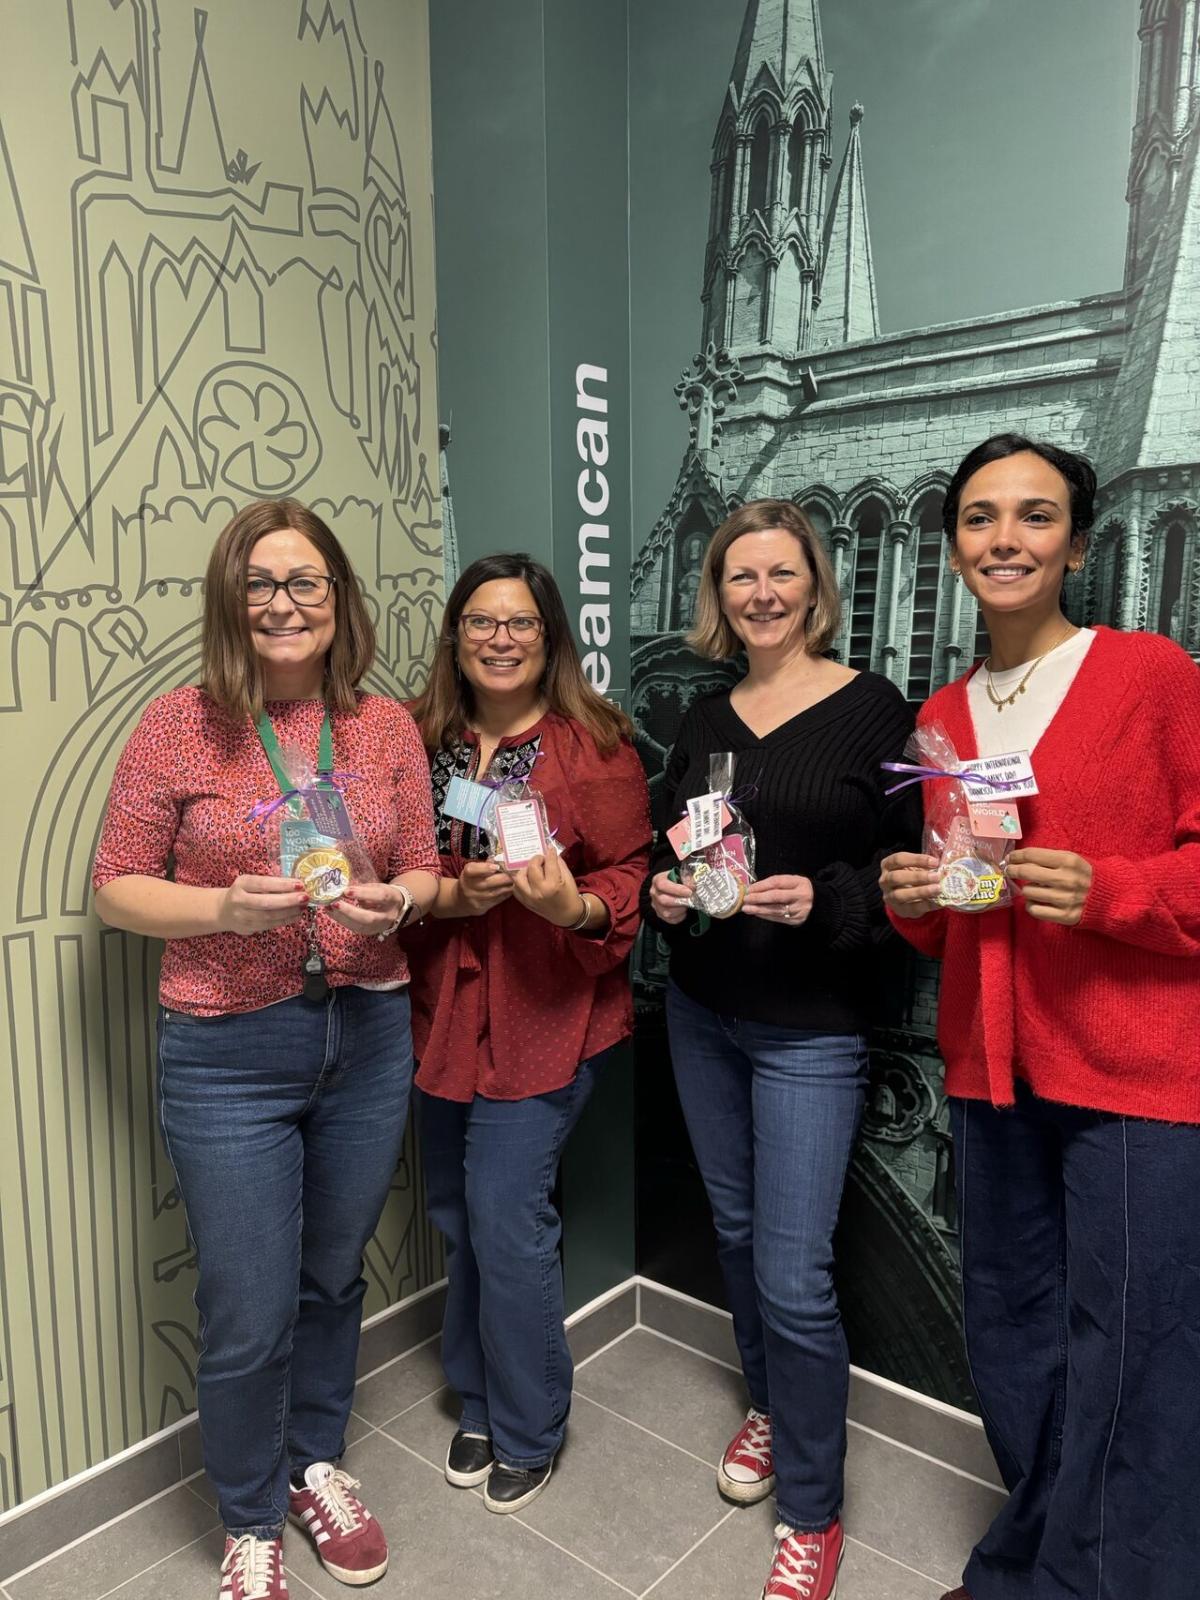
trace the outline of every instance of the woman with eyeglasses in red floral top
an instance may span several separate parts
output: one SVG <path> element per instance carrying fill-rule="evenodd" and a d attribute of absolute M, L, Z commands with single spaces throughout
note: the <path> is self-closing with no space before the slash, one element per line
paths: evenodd
<path fill-rule="evenodd" d="M 159 1066 L 162 1125 L 196 1251 L 201 1344 L 197 1391 L 204 1459 L 226 1531 L 222 1600 L 285 1597 L 281 1538 L 288 1515 L 306 1529 L 326 1570 L 343 1583 L 370 1583 L 387 1569 L 387 1541 L 339 1464 L 353 1390 L 363 1294 L 362 1254 L 379 1218 L 400 1155 L 412 1075 L 407 965 L 396 929 L 433 904 L 439 872 L 423 748 L 408 712 L 394 700 L 358 690 L 375 654 L 374 631 L 355 576 L 337 538 L 316 515 L 294 501 L 254 503 L 235 516 L 216 542 L 205 579 L 202 680 L 151 701 L 118 762 L 94 870 L 95 909 L 111 926 L 165 941 L 160 984 Z M 256 804 L 286 801 L 292 748 L 314 772 L 337 773 L 345 809 L 377 879 L 355 882 L 339 901 L 317 907 L 298 878 L 280 876 L 276 837 L 249 819 Z"/>

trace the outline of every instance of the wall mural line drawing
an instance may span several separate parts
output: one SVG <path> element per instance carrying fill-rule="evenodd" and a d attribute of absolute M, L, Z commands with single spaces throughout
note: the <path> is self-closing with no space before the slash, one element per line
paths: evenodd
<path fill-rule="evenodd" d="M 845 607 L 838 658 L 888 676 L 916 705 L 983 654 L 974 602 L 946 571 L 940 513 L 944 487 L 963 452 L 991 433 L 1010 430 L 1044 436 L 1090 455 L 1100 475 L 1099 515 L 1086 572 L 1067 586 L 1071 619 L 1169 633 L 1200 659 L 1200 439 L 1200 0 L 1128 0 L 1130 38 L 1141 41 L 1129 177 L 1125 281 L 1109 293 L 894 333 L 881 330 L 864 177 L 870 123 L 855 102 L 832 184 L 838 138 L 818 0 L 747 0 L 725 100 L 714 108 L 708 243 L 699 271 L 702 311 L 698 353 L 674 391 L 688 418 L 688 442 L 669 501 L 634 559 L 631 584 L 633 708 L 654 790 L 687 705 L 729 681 L 728 673 L 685 649 L 704 548 L 714 528 L 739 503 L 769 495 L 802 505 L 829 546 Z M 855 1361 L 955 1404 L 973 1404 L 959 1332 L 951 1154 L 941 1068 L 934 1041 L 937 968 L 914 961 L 900 1020 L 874 1037 L 872 1098 L 847 1197 L 843 1227 L 844 1309 Z M 635 969 L 642 1034 L 658 1029 L 666 955 L 658 940 L 644 937 Z"/>
<path fill-rule="evenodd" d="M 201 577 L 214 536 L 247 498 L 300 495 L 336 529 L 362 579 L 381 645 L 368 688 L 406 698 L 418 689 L 439 619 L 443 588 L 436 403 L 426 8 L 423 0 L 264 0 L 252 9 L 228 0 L 193 6 L 154 0 L 18 0 L 9 10 L 0 110 L 0 719 L 21 765 L 5 790 L 3 827 L 15 850 L 2 948 L 10 1059 L 0 1078 L 0 1510 L 10 1506 L 194 1410 L 196 1349 L 192 1255 L 172 1174 L 158 1143 L 153 1076 L 157 955 L 145 942 L 100 929 L 89 913 L 89 875 L 112 764 L 148 699 L 197 675 Z M 368 1250 L 369 1311 L 439 1278 L 442 1249 L 426 1219 L 410 1138 L 379 1233 Z"/>

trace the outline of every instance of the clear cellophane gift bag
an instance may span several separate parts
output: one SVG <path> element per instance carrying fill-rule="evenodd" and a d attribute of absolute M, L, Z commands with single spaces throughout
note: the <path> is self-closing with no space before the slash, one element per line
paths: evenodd
<path fill-rule="evenodd" d="M 667 833 L 679 859 L 678 880 L 691 890 L 693 907 L 709 918 L 723 919 L 734 915 L 742 906 L 747 888 L 755 881 L 755 842 L 753 830 L 737 803 L 734 786 L 736 757 L 732 752 L 711 753 L 709 760 L 709 794 L 689 802 L 686 817 Z"/>
<path fill-rule="evenodd" d="M 549 821 L 545 799 L 541 792 L 531 786 L 526 778 L 513 776 L 495 785 L 494 794 L 481 819 L 481 827 L 487 839 L 491 857 L 509 872 L 518 871 L 536 856 L 544 856 L 557 847 Z"/>
<path fill-rule="evenodd" d="M 961 773 L 959 756 L 943 727 L 937 723 L 917 728 L 906 745 L 905 758 L 933 774 L 925 780 L 924 852 L 938 859 L 938 905 L 957 911 L 975 913 L 1012 904 L 1012 892 L 1006 876 L 1006 861 L 1021 833 L 1015 801 L 995 802 L 988 798 L 986 781 Z"/>
<path fill-rule="evenodd" d="M 258 804 L 250 814 L 270 839 L 274 861 L 280 876 L 300 879 L 314 905 L 335 903 L 353 883 L 377 882 L 377 874 L 366 848 L 354 831 L 341 786 L 355 775 L 338 773 L 318 774 L 302 750 L 293 745 L 284 745 L 281 753 L 292 787 L 273 801 Z"/>

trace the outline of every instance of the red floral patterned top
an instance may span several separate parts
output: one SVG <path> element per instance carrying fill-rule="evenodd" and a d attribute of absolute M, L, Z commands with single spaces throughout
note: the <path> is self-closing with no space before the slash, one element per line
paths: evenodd
<path fill-rule="evenodd" d="M 608 907 L 611 922 L 604 936 L 580 935 L 557 927 L 510 897 L 482 916 L 426 920 L 401 935 L 413 957 L 413 1028 L 419 1087 L 440 1098 L 467 1103 L 476 1093 L 496 1100 L 516 1100 L 553 1091 L 571 1081 L 579 1063 L 626 1038 L 632 1031 L 633 1013 L 627 963 L 639 925 L 638 896 L 647 865 L 651 835 L 647 784 L 634 747 L 624 742 L 606 758 L 586 730 L 572 720 L 550 712 L 530 729 L 500 741 L 486 774 L 491 780 L 530 771 L 530 786 L 544 795 L 550 827 L 580 890 L 596 896 Z M 467 860 L 487 858 L 487 847 L 475 829 L 445 816 L 443 806 L 450 777 L 457 775 L 476 777 L 477 741 L 470 733 L 459 748 L 431 755 L 432 784 L 443 874 L 457 876 Z"/>
<path fill-rule="evenodd" d="M 279 788 L 253 723 L 231 720 L 201 688 L 185 685 L 149 703 L 117 765 L 93 873 L 93 889 L 130 874 L 164 877 L 172 859 L 174 881 L 195 886 L 226 887 L 240 874 L 278 874 L 274 832 L 245 821 L 254 801 L 276 797 Z M 425 753 L 413 721 L 403 705 L 381 696 L 361 695 L 356 712 L 331 714 L 335 769 L 361 775 L 343 788 L 350 819 L 383 882 L 414 868 L 439 874 Z M 250 936 L 219 933 L 166 941 L 159 990 L 163 1006 L 197 1015 L 250 1011 L 300 993 L 308 925 L 303 921 Z M 330 985 L 390 986 L 408 981 L 407 961 L 399 942 L 353 933 L 319 911 L 316 926 Z M 323 704 L 315 700 L 267 703 L 280 745 L 294 745 L 308 754 L 315 769 Z"/>

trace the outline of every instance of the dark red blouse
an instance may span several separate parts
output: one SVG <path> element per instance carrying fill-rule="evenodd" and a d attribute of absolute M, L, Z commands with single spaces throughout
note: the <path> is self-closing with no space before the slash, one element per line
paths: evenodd
<path fill-rule="evenodd" d="M 626 741 L 605 758 L 582 725 L 550 712 L 530 729 L 500 741 L 484 776 L 474 771 L 479 745 L 472 734 L 458 749 L 433 753 L 431 775 L 440 860 L 444 874 L 457 877 L 467 860 L 487 858 L 486 844 L 473 828 L 445 816 L 442 804 L 452 775 L 495 778 L 531 768 L 530 785 L 544 796 L 551 828 L 580 890 L 596 896 L 608 906 L 611 924 L 603 936 L 576 934 L 554 926 L 511 897 L 482 916 L 425 921 L 403 936 L 411 961 L 414 1041 L 420 1088 L 437 1097 L 467 1103 L 477 1094 L 502 1101 L 552 1092 L 570 1082 L 580 1062 L 627 1038 L 634 1019 L 626 964 L 639 926 L 638 898 L 651 844 L 648 792 L 640 760 Z"/>

